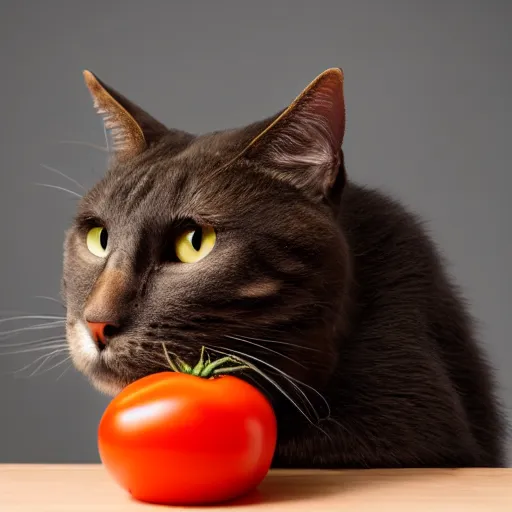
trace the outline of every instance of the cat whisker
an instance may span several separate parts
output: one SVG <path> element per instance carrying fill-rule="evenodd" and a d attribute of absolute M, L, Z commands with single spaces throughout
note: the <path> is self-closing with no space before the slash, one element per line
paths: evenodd
<path fill-rule="evenodd" d="M 91 143 L 85 141 L 67 140 L 57 142 L 60 144 L 68 144 L 81 145 L 95 149 L 96 149 L 103 152 L 107 152 L 109 151 L 107 147 L 105 147 Z"/>
<path fill-rule="evenodd" d="M 16 375 L 25 370 L 26 370 L 39 361 L 43 360 L 43 362 L 39 365 L 37 369 L 38 369 L 50 358 L 60 353 L 62 353 L 68 350 L 68 348 L 66 347 L 60 347 L 47 354 L 43 354 L 27 365 L 13 372 L 14 375 Z"/>
<path fill-rule="evenodd" d="M 337 420 L 329 416 L 330 417 L 323 418 L 321 421 L 329 422 L 334 424 L 335 425 L 341 430 L 350 435 L 350 433 L 348 429 L 341 423 Z"/>
<path fill-rule="evenodd" d="M 64 187 L 49 184 L 37 183 L 33 183 L 34 185 L 39 186 L 56 189 L 59 190 L 64 191 L 72 195 L 81 199 L 82 199 L 83 196 Z"/>
<path fill-rule="evenodd" d="M 64 307 L 65 307 L 64 303 L 62 301 L 52 297 L 46 296 L 41 296 L 37 295 L 39 296 L 33 296 L 33 298 L 38 299 L 42 299 L 51 301 L 55 302 Z"/>
<path fill-rule="evenodd" d="M 58 348 L 62 347 L 67 348 L 66 342 L 54 343 L 56 342 L 50 342 L 47 344 L 43 344 L 43 346 L 29 348 L 16 351 L 8 352 L 0 352 L 0 356 L 13 355 L 36 352 L 45 351 L 49 349 Z"/>
<path fill-rule="evenodd" d="M 159 358 L 149 357 L 144 359 L 146 363 L 147 362 L 154 365 L 158 368 L 162 368 L 162 370 L 166 370 L 171 371 L 171 367 L 170 369 L 169 366 L 165 357 L 163 358 Z"/>
<path fill-rule="evenodd" d="M 327 416 L 324 418 L 320 418 L 320 420 L 329 419 L 331 416 L 331 409 L 329 404 L 325 397 L 317 390 L 311 386 L 289 375 L 287 375 L 287 377 L 297 384 L 305 387 L 312 391 L 314 393 L 322 400 L 326 407 L 327 411 Z"/>
<path fill-rule="evenodd" d="M 67 356 L 66 358 L 60 361 L 46 369 L 39 374 L 39 376 L 44 374 L 60 366 L 65 363 L 71 359 L 71 356 Z M 30 378 L 36 375 L 38 370 L 44 365 L 41 365 L 28 376 L 28 378 Z"/>
<path fill-rule="evenodd" d="M 308 403 L 315 413 L 319 422 L 327 420 L 331 420 L 337 423 L 331 416 L 331 409 L 329 404 L 325 397 L 317 390 L 311 386 L 291 376 L 282 370 L 271 365 L 267 362 L 254 357 L 248 354 L 244 354 L 244 356 L 253 359 L 257 360 L 266 365 L 271 367 L 281 375 L 292 384 L 292 386 L 298 390 L 306 399 Z M 326 407 L 327 411 L 327 416 L 323 418 L 320 418 L 315 409 L 303 391 L 298 386 L 294 386 L 293 383 L 295 383 L 309 389 L 314 393 L 322 400 Z"/>
<path fill-rule="evenodd" d="M 0 348 L 13 348 L 20 347 L 24 346 L 37 345 L 54 342 L 63 339 L 62 335 L 58 335 L 60 336 L 55 336 L 34 340 L 17 343 L 13 343 L 5 344 L 0 342 Z"/>
<path fill-rule="evenodd" d="M 48 320 L 60 320 L 65 321 L 65 317 L 61 316 L 47 315 L 19 315 L 21 316 L 17 316 L 5 318 L 0 319 L 0 324 L 2 323 L 19 320 L 41 320 L 39 319 Z"/>
<path fill-rule="evenodd" d="M 303 416 L 311 422 L 311 420 L 307 413 L 303 411 L 300 407 L 289 395 L 280 385 L 271 378 L 262 370 L 257 367 L 252 363 L 249 362 L 238 356 L 234 357 L 232 353 L 236 351 L 230 351 L 224 347 L 220 347 L 225 350 L 220 350 L 216 348 L 209 346 L 205 346 L 206 350 L 212 352 L 222 355 L 232 357 L 241 363 L 246 365 L 257 373 L 279 390 L 297 409 Z"/>
<path fill-rule="evenodd" d="M 50 361 L 59 354 L 53 354 L 53 355 L 44 360 L 29 376 L 28 374 L 28 378 L 34 377 L 41 368 L 49 361 Z M 41 372 L 39 375 L 42 375 L 47 372 L 56 368 L 62 364 L 63 364 L 71 359 L 71 356 L 70 356 L 65 357 L 65 358 Z"/>
<path fill-rule="evenodd" d="M 311 419 L 309 415 L 305 413 L 291 397 L 284 391 L 282 387 L 277 384 L 275 380 L 272 379 L 266 374 L 259 369 L 253 364 L 242 358 L 238 358 L 242 363 L 248 366 L 262 376 L 278 389 L 297 409 L 306 419 L 313 427 L 317 429 L 321 432 L 333 443 L 333 440 L 329 433 L 319 426 L 321 420 L 316 412 L 316 411 L 307 397 L 301 390 L 290 381 L 289 380 L 290 384 L 302 394 L 312 409 L 315 414 L 317 419 L 317 423 L 314 423 Z M 284 372 L 283 373 L 286 379 L 288 376 Z M 229 356 L 229 351 L 224 354 Z M 260 362 L 265 363 L 265 360 Z M 244 355 L 251 357 L 247 354 Z"/>
<path fill-rule="evenodd" d="M 273 344 L 278 344 L 292 347 L 298 349 L 306 351 L 321 352 L 321 351 L 312 347 L 301 346 L 301 345 L 291 343 L 287 342 L 269 339 L 259 338 L 252 337 L 244 335 L 243 338 L 248 340 L 259 341 L 266 343 Z"/>
<path fill-rule="evenodd" d="M 58 377 L 57 376 L 56 382 L 60 380 L 69 369 L 73 366 L 71 362 Z"/>
<path fill-rule="evenodd" d="M 52 329 L 61 328 L 65 326 L 65 321 L 57 321 L 55 322 L 49 322 L 44 324 L 34 325 L 16 329 L 5 331 L 0 332 L 0 339 L 4 339 L 18 334 L 24 332 L 32 331 L 37 330 Z"/>
<path fill-rule="evenodd" d="M 270 393 L 265 385 L 260 382 L 259 382 L 248 372 L 244 374 L 244 377 L 248 379 L 257 387 L 263 388 L 263 389 L 268 396 L 270 396 L 271 393 Z"/>
<path fill-rule="evenodd" d="M 248 340 L 243 337 L 239 337 L 226 335 L 225 337 L 228 338 L 246 343 L 257 347 L 262 349 L 280 356 L 294 363 L 303 368 L 307 369 L 306 366 L 292 358 L 275 350 L 269 348 L 257 343 Z"/>
<path fill-rule="evenodd" d="M 78 182 L 78 181 L 62 172 L 52 167 L 45 164 L 40 164 L 42 168 L 43 168 L 51 172 L 53 172 L 67 179 L 78 186 L 80 188 L 85 191 L 86 190 L 84 186 Z"/>
<path fill-rule="evenodd" d="M 275 380 L 270 377 L 264 372 L 253 364 L 245 360 L 241 357 L 235 357 L 239 361 L 250 368 L 257 373 L 271 384 L 290 401 L 290 402 L 309 423 L 316 428 L 323 432 L 326 436 L 330 438 L 330 436 L 320 427 L 312 421 L 310 417 L 293 399 Z M 227 356 L 234 356 L 229 351 L 221 350 L 208 346 L 207 345 L 207 350 L 216 353 Z"/>
<path fill-rule="evenodd" d="M 331 410 L 329 404 L 323 395 L 317 390 L 311 386 L 287 374 L 286 377 L 294 382 L 307 388 L 317 395 L 324 403 L 327 409 L 327 418 L 331 417 Z M 282 356 L 288 359 L 285 355 L 273 350 L 271 350 L 267 347 L 255 343 L 251 343 L 254 345 Z M 244 336 L 240 336 L 239 338 L 230 336 L 225 336 L 229 338 L 236 339 L 243 341 L 248 341 L 244 338 L 253 339 L 258 339 L 256 338 L 251 338 Z M 307 347 L 301 347 L 297 345 L 290 343 L 282 342 L 285 344 L 290 346 L 294 348 L 309 348 Z M 281 371 L 283 370 L 278 369 L 278 372 L 286 373 Z M 268 340 L 261 340 L 264 341 L 270 341 Z M 315 349 L 311 349 L 314 350 L 321 352 Z M 301 366 L 305 368 L 302 364 Z"/>
<path fill-rule="evenodd" d="M 320 418 L 315 408 L 303 390 L 296 385 L 290 378 L 289 375 L 275 366 L 262 359 L 256 357 L 242 352 L 224 347 L 219 347 L 224 350 L 229 350 L 235 354 L 239 354 L 252 360 L 257 361 L 262 364 L 272 369 L 277 372 L 291 384 L 293 388 L 297 390 L 302 396 L 309 406 L 318 420 L 321 419 Z"/>

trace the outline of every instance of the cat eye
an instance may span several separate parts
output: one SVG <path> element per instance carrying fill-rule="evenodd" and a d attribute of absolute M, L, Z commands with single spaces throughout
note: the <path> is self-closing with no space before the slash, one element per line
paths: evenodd
<path fill-rule="evenodd" d="M 94 227 L 88 231 L 86 240 L 89 251 L 96 256 L 102 258 L 106 257 L 107 253 L 108 239 L 108 233 L 106 229 L 102 227 Z"/>
<path fill-rule="evenodd" d="M 184 230 L 176 237 L 174 245 L 176 256 L 180 262 L 187 263 L 194 263 L 206 257 L 213 249 L 216 242 L 216 232 L 212 227 L 197 226 Z"/>

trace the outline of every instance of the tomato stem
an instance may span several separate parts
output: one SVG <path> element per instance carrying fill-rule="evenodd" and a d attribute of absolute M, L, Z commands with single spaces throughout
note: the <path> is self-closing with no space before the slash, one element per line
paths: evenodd
<path fill-rule="evenodd" d="M 192 373 L 192 368 L 186 363 L 176 354 L 172 352 L 168 351 L 168 349 L 162 341 L 162 344 L 167 361 L 173 371 L 180 373 Z M 175 358 L 176 362 L 172 361 L 169 355 L 170 354 Z"/>
<path fill-rule="evenodd" d="M 211 376 L 212 372 L 221 366 L 227 363 L 232 363 L 235 361 L 230 357 L 224 357 L 222 358 L 210 363 L 209 365 L 204 368 L 200 375 L 202 377 L 206 378 L 210 376 Z"/>
<path fill-rule="evenodd" d="M 201 349 L 200 359 L 199 361 L 193 369 L 191 373 L 196 376 L 202 375 L 201 374 L 205 366 L 204 361 L 204 352 L 205 348 L 204 345 Z"/>
<path fill-rule="evenodd" d="M 180 373 L 180 371 L 170 357 L 168 350 L 164 343 L 162 341 L 162 344 L 164 351 L 165 356 L 168 363 L 171 368 L 174 372 Z"/>
<path fill-rule="evenodd" d="M 182 370 L 183 373 L 192 373 L 192 367 L 186 363 L 180 358 L 176 354 L 172 354 L 176 357 L 176 360 L 180 366 Z"/>
<path fill-rule="evenodd" d="M 204 345 L 201 349 L 199 362 L 193 367 L 184 362 L 179 356 L 169 351 L 162 341 L 162 345 L 166 359 L 171 369 L 175 372 L 189 374 L 203 378 L 209 378 L 228 373 L 233 373 L 251 368 L 249 365 L 244 363 L 234 356 L 226 356 L 212 362 L 208 354 L 205 362 L 205 349 Z M 222 368 L 222 366 L 229 363 L 235 365 L 233 366 Z M 174 360 L 170 357 L 173 356 Z"/>
<path fill-rule="evenodd" d="M 216 369 L 211 373 L 214 375 L 220 375 L 228 373 L 233 373 L 247 369 L 250 369 L 250 367 L 246 365 L 241 365 L 237 366 L 224 368 L 220 368 Z"/>

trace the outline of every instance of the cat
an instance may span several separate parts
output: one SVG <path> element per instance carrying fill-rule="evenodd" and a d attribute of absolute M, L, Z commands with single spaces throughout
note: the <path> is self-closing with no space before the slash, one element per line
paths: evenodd
<path fill-rule="evenodd" d="M 345 110 L 342 69 L 332 67 L 316 77 L 288 107 L 272 116 L 240 128 L 198 135 L 166 127 L 90 72 L 84 71 L 85 82 L 111 139 L 111 160 L 105 176 L 80 200 L 75 219 L 65 238 L 62 292 L 67 309 L 67 337 L 73 362 L 100 391 L 114 395 L 130 382 L 152 373 L 168 369 L 162 344 L 191 364 L 197 361 L 203 345 L 212 357 L 231 354 L 256 366 L 262 373 L 246 372 L 240 376 L 258 386 L 271 400 L 278 418 L 279 439 L 272 467 L 355 468 L 504 466 L 504 422 L 492 371 L 474 337 L 472 323 L 458 289 L 447 274 L 441 256 L 417 217 L 389 196 L 348 179 L 342 149 L 345 127 Z"/>

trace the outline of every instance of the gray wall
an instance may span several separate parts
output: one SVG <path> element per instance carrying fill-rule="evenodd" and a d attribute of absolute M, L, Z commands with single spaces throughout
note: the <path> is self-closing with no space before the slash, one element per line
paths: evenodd
<path fill-rule="evenodd" d="M 81 69 L 88 68 L 171 126 L 197 132 L 239 125 L 273 113 L 287 104 L 318 73 L 331 66 L 343 66 L 346 75 L 347 131 L 345 146 L 348 169 L 354 179 L 389 190 L 425 216 L 455 275 L 467 294 L 479 324 L 482 341 L 498 371 L 500 391 L 509 410 L 512 406 L 512 348 L 509 331 L 512 295 L 509 261 L 512 253 L 510 190 L 512 185 L 510 164 L 512 56 L 510 32 L 512 1 L 392 1 L 334 0 L 330 2 L 150 1 L 2 1 L 0 5 L 0 96 L 2 121 L 0 125 L 0 310 L 3 318 L 18 311 L 62 315 L 59 304 L 33 296 L 58 297 L 63 236 L 77 199 L 64 192 L 32 185 L 36 181 L 81 190 L 72 183 L 39 167 L 43 162 L 90 186 L 104 170 L 105 154 L 87 146 L 59 144 L 66 139 L 104 145 L 104 134 L 82 81 Z M 30 377 L 37 364 L 13 376 L 11 372 L 34 361 L 42 352 L 0 356 L 0 462 L 97 461 L 96 426 L 106 402 L 72 367 L 61 377 L 66 364 L 44 372 L 64 357 L 59 354 Z M 6 353 L 6 344 L 32 340 L 63 331 L 35 330 L 1 342 Z M 0 323 L 1 331 L 27 324 L 13 323 Z"/>

